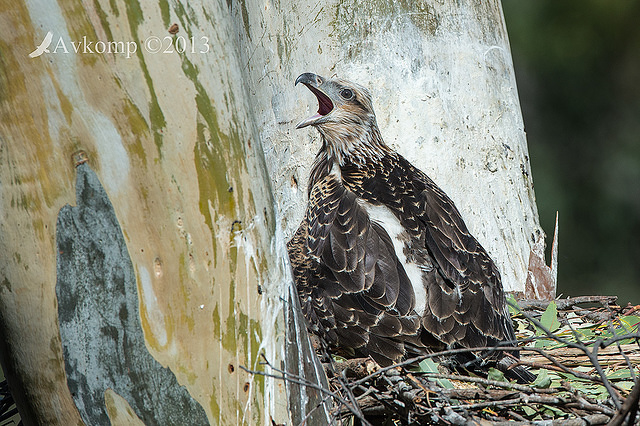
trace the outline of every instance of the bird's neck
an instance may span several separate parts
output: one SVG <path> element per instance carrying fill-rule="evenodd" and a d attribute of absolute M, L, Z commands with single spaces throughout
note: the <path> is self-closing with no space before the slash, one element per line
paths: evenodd
<path fill-rule="evenodd" d="M 342 181 L 345 172 L 350 176 L 355 174 L 361 178 L 375 172 L 377 163 L 387 155 L 394 152 L 384 143 L 375 121 L 366 132 L 360 132 L 356 138 L 356 132 L 343 133 L 336 133 L 331 129 L 318 127 L 322 137 L 323 144 L 315 159 L 311 172 L 308 187 L 309 195 L 315 184 L 330 176 Z"/>
<path fill-rule="evenodd" d="M 321 134 L 323 142 L 323 146 L 318 155 L 317 161 L 322 156 L 326 156 L 326 160 L 330 163 L 336 163 L 340 168 L 348 164 L 352 164 L 358 167 L 364 167 L 368 163 L 378 161 L 392 151 L 384 142 L 381 135 L 374 118 L 372 120 L 363 122 L 353 123 L 346 125 L 330 124 L 318 126 L 318 129 Z"/>

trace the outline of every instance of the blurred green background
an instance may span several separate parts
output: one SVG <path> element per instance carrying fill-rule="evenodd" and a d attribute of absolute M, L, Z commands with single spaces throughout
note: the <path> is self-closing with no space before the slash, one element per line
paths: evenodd
<path fill-rule="evenodd" d="M 623 306 L 628 302 L 640 303 L 640 1 L 553 0 L 535 1 L 503 0 L 503 8 L 510 40 L 528 144 L 541 224 L 551 242 L 556 211 L 559 211 L 558 292 L 567 296 L 588 295 L 619 295 L 618 303 Z"/>

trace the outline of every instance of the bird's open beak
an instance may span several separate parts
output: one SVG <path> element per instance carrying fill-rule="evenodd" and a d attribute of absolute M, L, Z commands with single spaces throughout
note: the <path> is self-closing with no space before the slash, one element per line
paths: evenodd
<path fill-rule="evenodd" d="M 296 128 L 299 129 L 307 126 L 316 124 L 321 119 L 332 111 L 334 106 L 331 100 L 322 90 L 322 86 L 325 82 L 325 78 L 312 73 L 304 73 L 297 78 L 295 84 L 302 83 L 310 89 L 312 93 L 314 93 L 318 100 L 319 107 L 317 113 L 297 124 Z"/>

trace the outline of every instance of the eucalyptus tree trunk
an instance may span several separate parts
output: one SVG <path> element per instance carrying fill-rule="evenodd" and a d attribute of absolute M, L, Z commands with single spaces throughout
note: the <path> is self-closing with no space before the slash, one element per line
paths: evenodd
<path fill-rule="evenodd" d="M 280 374 L 262 362 L 322 385 L 323 381 L 298 310 L 284 245 L 303 215 L 309 169 L 319 145 L 313 130 L 294 131 L 295 123 L 316 108 L 315 99 L 292 85 L 299 73 L 335 74 L 367 86 L 373 95 L 378 121 L 386 142 L 427 173 L 453 198 L 471 229 L 498 264 L 507 290 L 523 290 L 531 245 L 540 237 L 525 138 L 500 2 L 418 2 L 292 1 L 126 2 L 103 0 L 82 3 L 29 0 L 23 3 L 3 2 L 0 49 L 0 316 L 2 362 L 24 421 L 34 424 L 173 424 L 178 416 L 193 424 L 261 424 L 329 421 L 328 407 L 315 408 L 324 395 L 312 388 L 245 371 L 252 370 Z"/>

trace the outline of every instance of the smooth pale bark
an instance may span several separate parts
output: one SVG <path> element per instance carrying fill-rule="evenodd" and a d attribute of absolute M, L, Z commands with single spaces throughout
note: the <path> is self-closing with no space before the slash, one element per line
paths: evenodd
<path fill-rule="evenodd" d="M 67 385 L 56 297 L 56 226 L 59 210 L 67 204 L 76 206 L 76 171 L 72 154 L 82 148 L 111 203 L 135 272 L 140 325 L 149 354 L 172 373 L 202 407 L 212 424 L 264 424 L 301 421 L 314 407 L 318 392 L 245 372 L 239 367 L 267 371 L 260 363 L 262 354 L 274 365 L 314 379 L 320 374 L 314 366 L 302 320 L 296 317 L 284 244 L 303 217 L 308 173 L 319 144 L 314 130 L 293 130 L 297 122 L 315 111 L 316 101 L 307 91 L 292 84 L 302 71 L 344 77 L 370 88 L 384 140 L 432 177 L 452 197 L 475 235 L 497 262 L 508 290 L 523 289 L 530 247 L 540 233 L 509 47 L 499 2 L 421 2 L 289 1 L 131 2 L 102 0 L 83 2 L 29 0 L 0 6 L 0 252 L 0 322 L 3 362 L 25 420 L 42 424 L 80 424 L 81 418 Z M 109 388 L 104 396 L 111 422 L 134 421 L 133 403 Z M 96 53 L 96 41 L 136 42 L 137 52 Z M 54 34 L 48 53 L 32 59 L 28 56 L 50 31 Z M 326 411 L 314 410 L 315 423 L 326 419 Z M 183 54 L 175 51 L 180 36 L 188 49 Z M 175 21 L 181 30 L 174 37 L 166 31 Z"/>

